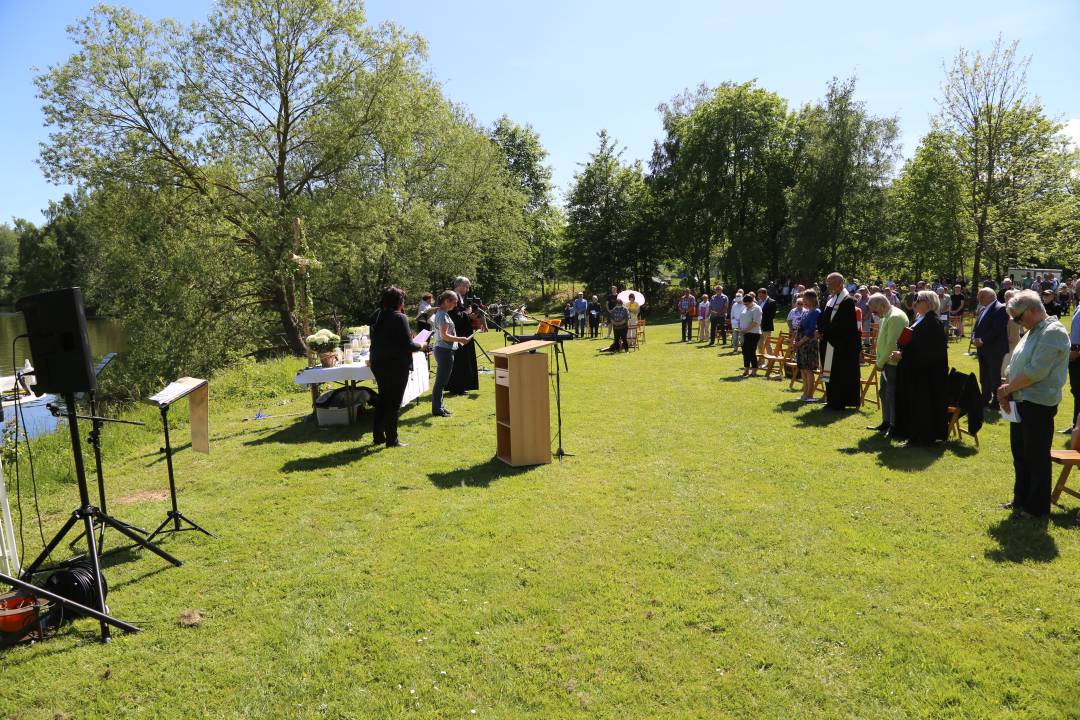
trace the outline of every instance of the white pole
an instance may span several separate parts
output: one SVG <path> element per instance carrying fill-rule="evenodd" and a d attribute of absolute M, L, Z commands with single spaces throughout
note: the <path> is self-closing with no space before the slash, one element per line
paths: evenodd
<path fill-rule="evenodd" d="M 2 464 L 0 467 L 0 569 L 9 576 L 16 577 L 20 574 L 20 568 L 17 549 L 15 543 L 14 529 L 3 474 Z"/>

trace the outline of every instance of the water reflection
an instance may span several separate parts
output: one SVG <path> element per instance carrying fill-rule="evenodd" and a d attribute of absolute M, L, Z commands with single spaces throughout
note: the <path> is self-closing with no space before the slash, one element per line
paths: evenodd
<path fill-rule="evenodd" d="M 20 368 L 31 355 L 27 338 L 21 338 L 14 342 L 14 356 L 12 356 L 13 339 L 26 332 L 23 315 L 17 312 L 0 312 L 0 376 L 9 376 L 15 373 L 14 368 Z M 95 362 L 107 352 L 122 352 L 126 346 L 124 335 L 118 324 L 106 319 L 94 318 L 87 321 L 89 341 Z M 19 420 L 20 427 L 24 426 L 31 438 L 53 431 L 58 426 L 58 420 L 51 415 L 45 405 L 52 398 L 30 399 L 22 404 Z M 14 423 L 16 406 L 10 405 L 4 408 L 4 424 Z"/>

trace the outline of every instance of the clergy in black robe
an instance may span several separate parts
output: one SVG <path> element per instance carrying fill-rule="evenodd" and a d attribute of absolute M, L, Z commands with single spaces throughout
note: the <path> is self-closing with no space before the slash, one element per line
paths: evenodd
<path fill-rule="evenodd" d="M 927 445 L 947 439 L 948 415 L 947 409 L 950 390 L 947 334 L 929 300 L 920 297 L 915 306 L 916 313 L 923 313 L 911 327 L 910 339 L 900 349 L 900 358 L 897 369 L 896 422 L 890 432 L 890 438 L 905 439 L 914 444 Z"/>
<path fill-rule="evenodd" d="M 860 397 L 860 368 L 861 336 L 856 317 L 854 300 L 844 288 L 844 277 L 837 272 L 828 276 L 826 283 L 831 296 L 818 321 L 818 328 L 821 338 L 822 368 L 827 371 L 826 407 L 837 410 L 858 406 Z"/>
<path fill-rule="evenodd" d="M 454 396 L 479 388 L 475 343 L 470 342 L 461 346 L 455 351 L 453 369 L 447 385 L 447 391 Z M 473 334 L 472 315 L 465 301 L 471 286 L 468 278 L 460 277 L 455 280 L 454 290 L 458 295 L 458 303 L 455 309 L 449 313 L 455 327 L 455 334 L 461 337 L 467 337 Z"/>

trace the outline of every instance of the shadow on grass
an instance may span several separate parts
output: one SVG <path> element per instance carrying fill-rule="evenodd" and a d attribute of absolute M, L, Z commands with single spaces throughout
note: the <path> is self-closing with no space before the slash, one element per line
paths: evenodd
<path fill-rule="evenodd" d="M 285 473 L 302 472 L 340 467 L 361 459 L 380 450 L 384 446 L 369 444 L 360 445 L 355 442 L 348 447 L 340 450 L 315 457 L 307 458 L 299 458 L 287 461 L 282 466 L 281 471 Z"/>
<path fill-rule="evenodd" d="M 441 489 L 448 489 L 464 487 L 488 487 L 492 481 L 502 478 L 521 474 L 531 469 L 527 467 L 518 468 L 512 467 L 493 457 L 488 461 L 468 468 L 442 473 L 432 473 L 427 476 L 432 484 Z"/>
<path fill-rule="evenodd" d="M 371 429 L 371 423 L 370 416 L 364 416 L 357 424 L 346 426 L 319 427 L 309 415 L 302 419 L 281 427 L 265 435 L 245 442 L 245 446 L 255 446 L 267 444 L 297 444 L 317 441 L 324 442 L 356 442 L 365 434 L 369 433 Z"/>
<path fill-rule="evenodd" d="M 837 410 L 830 409 L 822 405 L 815 405 L 812 409 L 796 416 L 796 424 L 800 427 L 823 427 L 828 426 L 858 413 L 858 411 L 853 409 Z M 785 405 L 793 401 L 787 401 L 780 405 Z"/>
<path fill-rule="evenodd" d="M 1039 562 L 1049 562 L 1059 557 L 1059 551 L 1055 541 L 1047 532 L 1048 520 L 1005 518 L 989 528 L 988 534 L 999 543 L 1000 548 L 985 551 L 985 556 L 992 561 L 1018 563 L 1028 560 Z"/>
<path fill-rule="evenodd" d="M 888 468 L 901 471 L 919 471 L 924 470 L 944 455 L 945 446 L 941 444 L 930 446 L 901 447 L 878 433 L 874 433 L 859 440 L 855 447 L 840 448 L 840 452 L 848 455 L 877 453 L 878 457 L 878 462 Z"/>

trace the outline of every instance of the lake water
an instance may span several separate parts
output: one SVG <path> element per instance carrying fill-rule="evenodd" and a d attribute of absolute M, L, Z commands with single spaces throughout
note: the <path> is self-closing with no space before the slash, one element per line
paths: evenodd
<path fill-rule="evenodd" d="M 26 331 L 23 315 L 17 312 L 0 312 L 0 376 L 9 376 L 14 374 L 13 366 L 21 369 L 26 359 L 32 360 L 27 339 L 23 337 L 14 343 L 14 360 L 12 354 L 12 340 Z M 95 361 L 108 352 L 122 352 L 126 346 L 123 333 L 116 323 L 106 319 L 88 319 L 87 324 L 91 351 Z M 19 424 L 24 423 L 31 437 L 50 432 L 56 428 L 57 422 L 45 408 L 45 400 L 24 404 Z M 4 408 L 4 423 L 14 422 L 15 407 Z"/>

